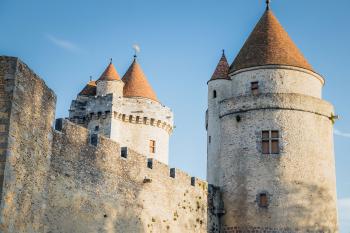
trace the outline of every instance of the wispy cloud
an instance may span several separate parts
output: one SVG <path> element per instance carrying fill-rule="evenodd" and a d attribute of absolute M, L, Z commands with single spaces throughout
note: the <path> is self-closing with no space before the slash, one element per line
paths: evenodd
<path fill-rule="evenodd" d="M 341 231 L 339 232 L 345 232 L 343 233 L 350 232 L 350 198 L 344 198 L 338 200 L 339 217 L 340 223 L 340 227 Z"/>
<path fill-rule="evenodd" d="M 334 129 L 334 134 L 338 136 L 340 136 L 350 138 L 350 133 L 346 133 L 341 131 L 337 129 Z"/>
<path fill-rule="evenodd" d="M 77 45 L 70 41 L 64 39 L 58 38 L 50 34 L 47 34 L 45 35 L 47 39 L 57 46 L 63 49 L 71 51 L 79 51 L 80 49 Z"/>

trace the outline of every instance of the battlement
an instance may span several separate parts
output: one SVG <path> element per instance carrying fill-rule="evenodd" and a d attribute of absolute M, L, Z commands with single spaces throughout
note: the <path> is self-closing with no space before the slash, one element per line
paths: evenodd
<path fill-rule="evenodd" d="M 135 170 L 135 172 L 139 172 L 142 166 L 141 170 L 148 169 L 144 175 L 156 178 L 165 177 L 174 182 L 180 181 L 187 185 L 204 191 L 208 189 L 208 185 L 207 182 L 196 177 L 193 177 L 181 170 L 176 168 L 172 168 L 165 164 L 156 160 L 148 158 L 143 155 L 141 155 L 129 148 L 127 148 L 127 155 L 122 156 L 121 148 L 118 143 L 102 135 L 92 134 L 85 128 L 65 119 L 58 119 L 56 123 L 55 138 L 62 140 L 69 144 L 76 144 L 77 147 L 86 147 L 87 154 L 94 153 L 101 150 L 106 151 L 113 151 L 113 153 L 99 154 L 99 153 L 94 157 L 95 163 L 104 162 L 108 160 L 112 160 L 115 162 L 119 162 L 127 165 L 129 169 Z M 71 154 L 70 159 L 74 160 L 81 157 L 74 157 L 78 154 Z M 96 138 L 94 144 L 91 140 L 92 136 Z"/>
<path fill-rule="evenodd" d="M 165 164 L 137 153 L 129 148 L 121 147 L 117 142 L 101 135 L 91 134 L 88 129 L 63 119 L 59 119 L 56 123 L 56 129 L 53 135 L 53 150 L 51 158 L 51 167 L 49 176 L 48 213 L 49 225 L 61 232 L 71 232 L 79 228 L 80 232 L 94 232 L 109 219 L 119 219 L 115 216 L 121 216 L 112 232 L 207 232 L 208 190 L 207 182 L 189 175 L 181 170 L 169 167 Z M 66 216 L 60 215 L 63 210 Z"/>

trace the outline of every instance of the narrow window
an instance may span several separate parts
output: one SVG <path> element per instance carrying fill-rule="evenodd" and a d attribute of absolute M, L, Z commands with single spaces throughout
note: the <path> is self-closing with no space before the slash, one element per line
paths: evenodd
<path fill-rule="evenodd" d="M 149 144 L 150 152 L 151 153 L 155 153 L 156 151 L 156 141 L 154 140 L 150 140 Z"/>
<path fill-rule="evenodd" d="M 121 157 L 126 158 L 127 158 L 128 152 L 128 148 L 126 147 L 121 147 Z"/>
<path fill-rule="evenodd" d="M 211 142 L 211 136 L 209 136 L 208 141 L 210 144 Z"/>
<path fill-rule="evenodd" d="M 274 130 L 272 131 L 262 131 L 262 153 L 265 154 L 278 154 L 280 153 L 279 148 L 279 131 Z"/>
<path fill-rule="evenodd" d="M 259 82 L 251 82 L 251 91 L 253 95 L 259 94 Z"/>
<path fill-rule="evenodd" d="M 139 123 L 140 119 L 140 117 L 138 115 L 136 118 L 136 123 Z"/>
<path fill-rule="evenodd" d="M 213 98 L 216 98 L 217 96 L 217 91 L 215 89 L 213 92 Z"/>
<path fill-rule="evenodd" d="M 95 131 L 98 131 L 99 130 L 99 126 L 95 126 Z"/>
<path fill-rule="evenodd" d="M 143 117 L 143 124 L 146 124 L 147 122 L 147 117 Z"/>
<path fill-rule="evenodd" d="M 101 117 L 102 113 L 103 112 L 98 112 L 97 116 L 98 114 L 98 117 Z"/>
<path fill-rule="evenodd" d="M 125 121 L 126 115 L 124 113 L 122 116 L 122 121 Z"/>
<path fill-rule="evenodd" d="M 268 197 L 267 193 L 260 193 L 259 196 L 259 201 L 258 199 L 259 203 L 259 206 L 263 208 L 267 208 L 269 203 L 268 202 Z"/>

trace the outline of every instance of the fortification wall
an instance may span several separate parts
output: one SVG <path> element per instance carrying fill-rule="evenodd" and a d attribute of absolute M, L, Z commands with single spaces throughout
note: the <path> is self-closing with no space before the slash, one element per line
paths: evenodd
<path fill-rule="evenodd" d="M 68 121 L 63 121 L 62 129 L 54 133 L 53 153 L 51 159 L 51 166 L 48 183 L 47 230 L 53 233 L 77 232 L 166 232 L 183 233 L 207 232 L 208 219 L 207 215 L 208 191 L 207 183 L 176 169 L 171 169 L 166 165 L 154 160 L 147 160 L 147 158 L 128 149 L 127 158 L 122 157 L 119 144 L 110 139 L 99 135 L 97 143 L 89 143 L 90 136 L 87 129 L 74 124 Z"/>
<path fill-rule="evenodd" d="M 52 134 L 51 128 L 53 123 L 56 98 L 54 94 L 37 75 L 33 72 L 23 63 L 19 59 L 10 57 L 0 57 L 1 82 L 5 82 L 5 102 L 8 101 L 3 109 L 4 116 L 8 117 L 6 128 L 8 131 L 4 177 L 1 206 L 0 209 L 0 226 L 1 232 L 20 233 L 29 233 L 44 232 L 44 214 L 46 210 L 47 186 L 47 177 L 51 152 Z"/>

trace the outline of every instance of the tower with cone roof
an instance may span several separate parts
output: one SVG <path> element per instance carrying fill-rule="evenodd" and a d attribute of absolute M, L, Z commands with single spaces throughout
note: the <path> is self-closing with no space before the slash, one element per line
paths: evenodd
<path fill-rule="evenodd" d="M 220 188 L 223 206 L 215 211 L 220 220 L 220 232 L 230 233 L 243 232 L 338 232 L 336 200 L 336 185 L 333 137 L 334 110 L 331 104 L 322 99 L 322 89 L 326 80 L 314 70 L 288 35 L 268 6 L 262 17 L 230 66 L 223 54 L 212 77 L 208 82 L 208 108 L 206 116 L 208 161 L 207 177 L 208 182 Z"/>
<path fill-rule="evenodd" d="M 143 72 L 135 57 L 129 68 L 121 79 L 112 62 L 107 67 L 98 80 L 89 82 L 78 95 L 76 100 L 73 100 L 70 108 L 69 119 L 74 122 L 88 128 L 92 134 L 101 134 L 114 140 L 120 144 L 126 151 L 129 148 L 143 155 L 156 159 L 161 162 L 168 164 L 169 138 L 173 129 L 173 113 L 169 108 L 161 104 Z"/>

